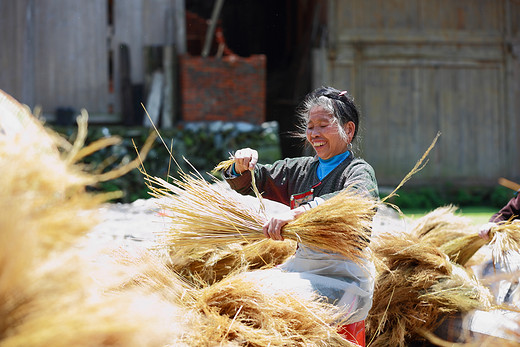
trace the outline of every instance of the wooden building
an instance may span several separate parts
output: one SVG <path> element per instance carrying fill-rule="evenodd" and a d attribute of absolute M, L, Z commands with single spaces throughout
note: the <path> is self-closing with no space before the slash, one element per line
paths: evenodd
<path fill-rule="evenodd" d="M 429 163 L 410 183 L 423 183 L 450 182 L 455 185 L 474 184 L 496 185 L 500 176 L 520 182 L 520 35 L 519 30 L 520 2 L 513 0 L 399 0 L 395 1 L 375 0 L 332 0 L 328 2 L 327 34 L 313 51 L 313 85 L 328 84 L 347 89 L 354 95 L 363 115 L 362 154 L 375 167 L 380 185 L 391 185 L 403 178 L 427 149 L 437 133 L 442 132 L 439 140 L 429 157 Z"/>
<path fill-rule="evenodd" d="M 54 114 L 58 108 L 86 108 L 95 120 L 114 123 L 123 122 L 121 99 L 121 84 L 124 78 L 130 79 L 134 85 L 144 88 L 146 73 L 144 47 L 175 45 L 181 55 L 186 49 L 185 31 L 184 0 L 135 0 L 125 1 L 103 0 L 21 0 L 13 1 L 1 0 L 0 5 L 1 20 L 0 25 L 0 38 L 11 48 L 0 50 L 0 87 L 31 107 L 38 105 L 42 107 L 44 114 Z"/>
<path fill-rule="evenodd" d="M 284 156 L 298 155 L 301 151 L 284 132 L 292 130 L 294 109 L 303 96 L 315 86 L 328 85 L 347 90 L 353 95 L 362 112 L 359 154 L 372 164 L 381 185 L 395 185 L 406 175 L 426 150 L 437 133 L 442 133 L 426 167 L 408 184 L 450 183 L 455 184 L 495 185 L 500 176 L 520 183 L 520 115 L 520 68 L 518 56 L 520 49 L 520 0 L 273 0 L 225 0 L 219 20 L 229 49 L 241 57 L 265 53 L 266 63 L 265 119 L 279 121 Z M 194 30 L 186 23 L 188 10 L 208 20 L 216 1 L 196 0 L 0 0 L 0 37 L 7 47 L 0 51 L 0 87 L 29 106 L 42 105 L 44 112 L 54 113 L 57 108 L 87 108 L 94 121 L 129 124 L 130 114 L 122 102 L 128 78 L 135 94 L 139 92 L 146 97 L 150 64 L 154 60 L 152 47 L 173 47 L 178 56 L 187 55 Z"/>

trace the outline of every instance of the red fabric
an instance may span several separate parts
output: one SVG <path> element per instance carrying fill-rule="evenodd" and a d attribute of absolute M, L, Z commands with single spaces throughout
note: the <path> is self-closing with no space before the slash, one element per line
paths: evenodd
<path fill-rule="evenodd" d="M 360 346 L 364 347 L 366 346 L 365 341 L 365 320 L 357 322 L 351 324 L 339 326 L 338 329 L 338 333 L 342 335 L 345 339 L 351 342 L 356 343 Z"/>

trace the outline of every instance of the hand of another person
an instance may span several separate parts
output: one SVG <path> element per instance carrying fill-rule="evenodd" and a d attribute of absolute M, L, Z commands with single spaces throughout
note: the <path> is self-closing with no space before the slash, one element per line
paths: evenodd
<path fill-rule="evenodd" d="M 482 239 L 487 240 L 489 239 L 489 233 L 492 227 L 496 226 L 498 224 L 490 222 L 480 226 L 478 234 Z"/>
<path fill-rule="evenodd" d="M 245 170 L 253 170 L 258 160 L 258 153 L 256 150 L 249 148 L 245 148 L 239 150 L 235 152 L 234 156 L 235 162 L 235 170 L 238 174 L 242 174 Z"/>
<path fill-rule="evenodd" d="M 303 213 L 306 210 L 302 207 L 298 207 L 298 208 L 281 213 L 270 218 L 263 226 L 263 232 L 266 237 L 274 240 L 278 240 L 283 241 L 284 239 L 282 235 L 282 227 Z"/>

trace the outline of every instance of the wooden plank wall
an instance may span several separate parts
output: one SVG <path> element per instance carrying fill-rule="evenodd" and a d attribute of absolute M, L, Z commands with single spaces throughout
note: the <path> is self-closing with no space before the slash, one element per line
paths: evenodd
<path fill-rule="evenodd" d="M 516 178 L 516 182 L 520 181 L 520 105 L 520 1 L 506 1 L 505 14 L 506 27 L 505 36 L 505 45 L 508 52 L 506 55 L 506 108 L 507 120 L 506 127 L 508 131 L 506 135 L 506 152 L 509 160 L 507 166 L 511 177 Z"/>
<path fill-rule="evenodd" d="M 35 101 L 43 104 L 44 110 L 52 111 L 56 108 L 62 106 L 70 106 L 76 108 L 85 108 L 91 113 L 108 113 L 108 93 L 109 89 L 108 80 L 107 27 L 107 6 L 105 0 L 76 1 L 64 0 L 38 0 L 34 17 L 35 37 Z"/>
<path fill-rule="evenodd" d="M 59 107 L 85 108 L 90 112 L 98 113 L 108 112 L 108 83 L 107 28 L 107 9 L 105 0 L 78 1 L 60 0 L 22 0 L 1 2 L 2 17 L 0 35 L 2 42 L 12 42 L 12 50 L 8 53 L 4 48 L 1 53 L 2 73 L 0 80 L 0 87 L 21 101 L 31 106 L 42 105 L 44 113 L 52 113 Z"/>
<path fill-rule="evenodd" d="M 119 62 L 120 44 L 128 45 L 130 54 L 130 77 L 133 84 L 149 85 L 151 81 L 147 79 L 151 76 L 145 69 L 146 64 L 145 53 L 145 47 L 175 45 L 176 54 L 182 54 L 186 52 L 186 38 L 184 0 L 127 0 L 123 1 L 114 1 L 114 25 L 111 46 L 114 56 L 114 82 L 116 91 L 120 90 Z M 115 100 L 115 110 L 120 111 L 120 99 Z"/>
<path fill-rule="evenodd" d="M 22 99 L 30 103 L 34 103 L 34 95 L 32 86 L 34 83 L 34 65 L 31 57 L 34 53 L 34 34 L 29 24 L 33 18 L 34 12 L 33 0 L 20 0 L 18 1 L 0 1 L 0 11 L 1 15 L 0 26 L 0 40 L 7 46 L 0 50 L 0 88 L 14 96 L 19 100 Z"/>
<path fill-rule="evenodd" d="M 454 184 L 478 184 L 495 185 L 499 176 L 520 181 L 519 102 L 520 80 L 518 18 L 520 12 L 518 2 L 503 0 L 448 0 L 432 1 L 410 0 L 330 0 L 329 5 L 329 35 L 328 46 L 315 52 L 315 67 L 321 74 L 314 74 L 314 85 L 328 84 L 351 91 L 362 111 L 361 155 L 374 166 L 380 185 L 395 185 L 407 174 L 422 155 L 438 132 L 443 133 L 431 154 L 429 164 L 409 182 L 418 184 L 428 182 L 450 182 Z"/>
<path fill-rule="evenodd" d="M 31 107 L 41 104 L 44 113 L 53 114 L 58 107 L 86 108 L 91 115 L 115 115 L 120 112 L 119 81 L 119 48 L 121 44 L 128 44 L 131 56 L 131 77 L 133 83 L 144 83 L 145 75 L 143 57 L 144 46 L 176 44 L 181 53 L 185 52 L 185 37 L 184 0 L 135 0 L 113 1 L 113 26 L 109 25 L 108 12 L 109 0 L 17 0 L 13 1 L 0 1 L 0 38 L 9 48 L 0 50 L 0 88 Z M 112 55 L 113 91 L 110 92 L 109 55 Z"/>

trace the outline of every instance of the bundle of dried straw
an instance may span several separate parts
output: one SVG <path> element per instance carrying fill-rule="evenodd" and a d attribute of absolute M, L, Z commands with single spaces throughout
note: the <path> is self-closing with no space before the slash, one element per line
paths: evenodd
<path fill-rule="evenodd" d="M 108 174 L 91 174 L 75 161 L 94 149 L 82 146 L 86 129 L 86 112 L 81 118 L 77 142 L 71 144 L 42 125 L 28 110 L 0 90 L 0 164 L 2 171 L 0 182 L 0 310 L 0 345 L 8 347 L 25 346 L 161 346 L 181 340 L 175 331 L 182 331 L 187 313 L 182 307 L 170 304 L 159 295 L 146 294 L 140 289 L 109 293 L 94 280 L 96 268 L 77 253 L 72 243 L 86 233 L 96 224 L 95 213 L 91 211 L 111 196 L 88 194 L 85 187 L 113 174 L 117 175 L 130 168 Z"/>
<path fill-rule="evenodd" d="M 401 234 L 381 234 L 370 245 L 376 257 L 377 274 L 372 308 L 366 321 L 367 325 L 368 341 L 372 341 L 370 346 L 404 346 L 411 341 L 421 338 L 423 331 L 434 331 L 449 313 L 464 312 L 473 309 L 489 309 L 492 298 L 488 290 L 465 273 L 464 268 L 459 268 L 450 262 L 446 255 L 430 242 L 425 242 L 411 235 L 405 237 Z"/>
<path fill-rule="evenodd" d="M 423 241 L 429 242 L 437 246 L 444 244 L 447 242 L 462 236 L 465 236 L 474 231 L 471 225 L 471 220 L 470 218 L 455 214 L 458 208 L 452 205 L 448 205 L 437 208 L 411 223 L 411 233 Z"/>
<path fill-rule="evenodd" d="M 239 242 L 252 243 L 263 239 L 262 226 L 268 220 L 266 216 L 245 205 L 225 191 L 219 190 L 202 178 L 191 175 L 183 174 L 180 180 L 174 179 L 172 184 L 160 178 L 146 176 L 152 195 L 160 199 L 162 208 L 170 212 L 170 230 L 164 237 L 164 243 L 176 246 L 187 247 L 196 245 L 200 247 Z M 282 231 L 285 238 L 317 248 L 340 253 L 354 261 L 358 261 L 367 245 L 372 221 L 378 202 L 372 199 L 360 196 L 349 190 L 344 190 L 324 203 L 306 212 L 295 220 L 285 225 Z"/>
<path fill-rule="evenodd" d="M 165 246 L 167 247 L 172 269 L 190 283 L 199 286 L 207 286 L 219 281 L 226 276 L 230 274 L 251 270 L 272 267 L 282 263 L 295 253 L 296 243 L 293 241 L 279 242 L 267 239 L 252 243 L 239 243 L 239 242 L 207 248 L 201 247 L 174 247 L 170 245 Z"/>
<path fill-rule="evenodd" d="M 486 244 L 489 244 L 494 264 L 498 263 L 507 267 L 509 252 L 520 253 L 520 223 L 506 221 L 497 224 L 495 227 L 491 228 L 488 240 L 483 240 L 475 231 L 471 234 L 459 237 L 448 242 L 440 246 L 441 250 L 454 261 L 464 266 L 478 250 Z"/>
<path fill-rule="evenodd" d="M 0 189 L 5 197 L 11 196 L 11 199 L 4 199 L 5 205 L 2 211 L 9 223 L 29 223 L 24 229 L 37 230 L 38 251 L 42 257 L 54 250 L 66 248 L 80 236 L 85 234 L 95 222 L 89 214 L 89 210 L 110 199 L 121 196 L 119 192 L 104 194 L 90 194 L 86 192 L 86 186 L 113 179 L 137 167 L 140 161 L 136 160 L 105 173 L 96 173 L 88 172 L 86 166 L 77 161 L 100 149 L 113 144 L 121 139 L 106 138 L 84 147 L 87 130 L 88 115 L 84 109 L 78 120 L 78 134 L 74 143 L 70 143 L 60 135 L 47 128 L 24 107 L 11 97 L 0 91 L 0 164 L 2 168 L 2 178 L 0 182 Z M 140 154 L 144 158 L 150 148 L 154 138 L 152 135 Z M 9 213 L 9 209 L 17 209 L 16 214 Z M 13 221 L 11 216 L 17 214 L 19 218 Z M 67 229 L 66 233 L 61 231 Z"/>
<path fill-rule="evenodd" d="M 274 294 L 263 291 L 257 283 L 246 280 L 239 276 L 230 276 L 211 286 L 200 290 L 193 308 L 204 314 L 208 319 L 202 329 L 206 339 L 197 341 L 198 345 L 209 345 L 203 341 L 215 343 L 235 342 L 241 345 L 262 347 L 277 346 L 357 346 L 343 339 L 336 331 L 335 323 L 338 319 L 336 307 L 318 300 L 303 300 L 299 297 L 295 298 L 290 293 L 284 292 Z"/>
<path fill-rule="evenodd" d="M 55 346 L 59 347 L 74 346 L 136 346 L 160 347 L 170 344 L 182 346 L 176 342 L 183 342 L 183 334 L 191 331 L 191 326 L 200 318 L 185 307 L 165 298 L 163 289 L 160 294 L 152 293 L 140 286 L 118 290 L 100 285 L 101 273 L 89 260 L 83 259 L 72 251 L 53 257 L 36 267 L 22 269 L 27 281 L 10 292 L 3 292 L 0 307 L 4 315 L 0 318 L 0 345 L 8 347 L 29 346 Z M 106 281 L 117 281 L 119 269 L 115 267 L 111 270 L 113 276 Z M 102 274 L 108 271 L 105 264 Z M 8 279 L 2 274 L 2 280 Z"/>

